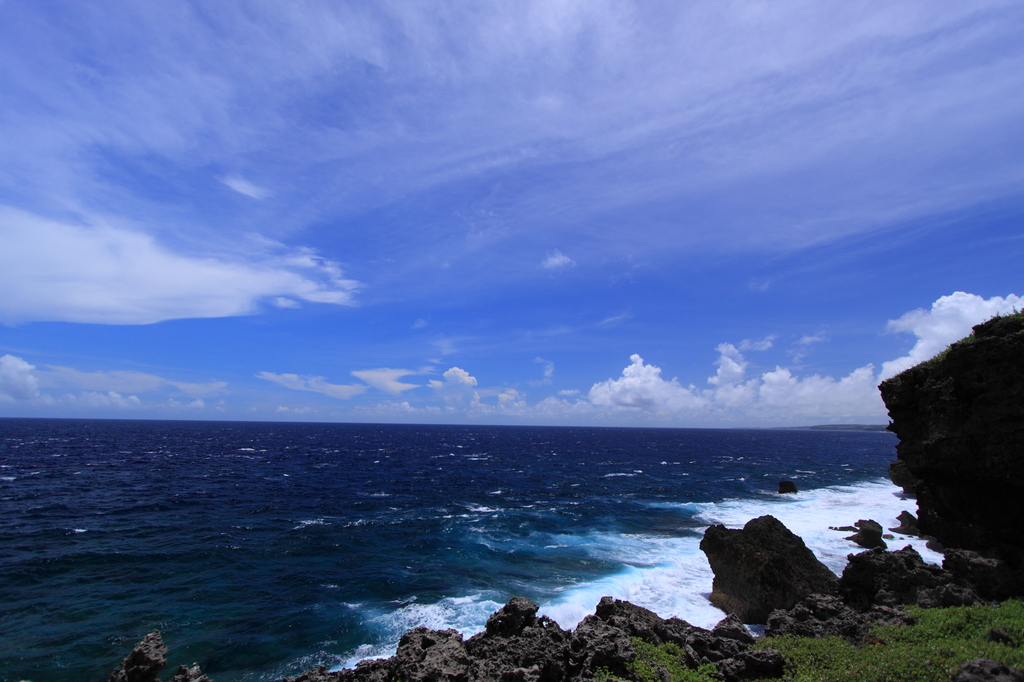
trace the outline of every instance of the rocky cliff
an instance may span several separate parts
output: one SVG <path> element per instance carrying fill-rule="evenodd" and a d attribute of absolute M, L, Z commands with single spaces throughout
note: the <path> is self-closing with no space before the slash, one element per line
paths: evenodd
<path fill-rule="evenodd" d="M 919 482 L 917 487 L 920 532 L 934 536 L 947 546 L 991 551 L 996 549 L 1019 567 L 1024 557 L 1024 366 L 1024 313 L 994 318 L 975 327 L 972 335 L 950 346 L 944 353 L 883 382 L 879 387 L 892 422 L 889 428 L 901 439 L 897 447 L 898 458 Z"/>

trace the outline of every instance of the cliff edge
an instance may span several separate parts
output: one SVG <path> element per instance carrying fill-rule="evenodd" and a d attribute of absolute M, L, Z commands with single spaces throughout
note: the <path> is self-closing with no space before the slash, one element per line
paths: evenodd
<path fill-rule="evenodd" d="M 974 327 L 973 334 L 951 345 L 944 353 L 882 382 L 879 388 L 892 422 L 889 428 L 899 437 L 898 458 L 920 482 L 917 486 L 920 532 L 937 537 L 945 546 L 998 552 L 1018 568 L 1024 563 L 1024 444 L 1024 312 L 1007 316 L 997 317 Z"/>

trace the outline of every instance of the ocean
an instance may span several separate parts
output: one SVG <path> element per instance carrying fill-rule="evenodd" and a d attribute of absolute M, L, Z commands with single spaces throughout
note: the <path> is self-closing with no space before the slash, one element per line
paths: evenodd
<path fill-rule="evenodd" d="M 857 547 L 829 528 L 871 518 L 892 527 L 899 512 L 917 507 L 884 477 L 897 440 L 887 431 L 744 430 L 0 419 L 0 682 L 101 681 L 148 630 L 161 629 L 170 648 L 169 667 L 196 662 L 217 682 L 277 680 L 321 664 L 340 668 L 367 657 L 391 655 L 402 633 L 414 627 L 456 628 L 468 636 L 481 630 L 488 616 L 514 595 L 529 597 L 564 628 L 573 628 L 607 594 L 708 628 L 724 616 L 707 601 L 713 576 L 698 546 L 705 527 L 718 522 L 734 528 L 763 513 L 777 516 L 838 574 Z M 913 545 L 930 562 L 942 561 L 916 538 L 899 538 L 891 547 Z M 780 479 L 796 481 L 797 495 L 776 494 Z"/>

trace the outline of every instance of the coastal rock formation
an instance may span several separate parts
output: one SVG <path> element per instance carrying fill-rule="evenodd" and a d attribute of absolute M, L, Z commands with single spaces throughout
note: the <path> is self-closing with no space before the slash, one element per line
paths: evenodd
<path fill-rule="evenodd" d="M 893 484 L 902 488 L 905 494 L 912 495 L 916 494 L 916 490 L 919 480 L 909 469 L 905 461 L 899 459 L 889 465 L 888 470 L 888 474 L 890 479 Z"/>
<path fill-rule="evenodd" d="M 778 491 L 781 494 L 794 494 L 798 492 L 795 482 L 788 480 L 784 480 L 779 482 Z"/>
<path fill-rule="evenodd" d="M 887 545 L 882 538 L 882 526 L 875 521 L 870 520 L 858 520 L 854 525 L 859 531 L 853 535 L 847 538 L 862 547 L 870 549 L 875 548 L 887 549 Z"/>
<path fill-rule="evenodd" d="M 162 639 L 160 631 L 154 630 L 147 634 L 122 661 L 119 667 L 113 671 L 109 678 L 109 682 L 157 682 L 159 673 L 167 663 L 167 656 L 168 648 Z"/>
<path fill-rule="evenodd" d="M 738 616 L 745 623 L 765 623 L 773 610 L 789 608 L 811 594 L 836 594 L 837 578 L 805 545 L 802 540 L 772 516 L 762 516 L 748 522 L 742 530 L 731 530 L 719 525 L 709 527 L 700 544 L 714 573 L 711 600 L 719 609 Z"/>
<path fill-rule="evenodd" d="M 158 675 L 166 665 L 168 648 L 163 641 L 160 631 L 154 630 L 147 634 L 122 661 L 119 667 L 114 670 L 108 679 L 108 682 L 159 682 Z M 197 664 L 190 667 L 181 665 L 169 682 L 214 682 L 204 674 Z"/>
<path fill-rule="evenodd" d="M 435 631 L 420 627 L 403 636 L 396 655 L 386 660 L 362 661 L 353 669 L 330 672 L 324 667 L 308 671 L 284 682 L 523 682 L 581 682 L 610 674 L 622 680 L 638 680 L 630 665 L 637 657 L 633 637 L 655 645 L 673 643 L 680 649 L 682 662 L 691 669 L 711 663 L 717 667 L 723 679 L 730 682 L 783 675 L 784 657 L 774 650 L 748 651 L 754 639 L 739 620 L 731 615 L 710 631 L 695 627 L 677 618 L 663 619 L 647 609 L 604 596 L 594 615 L 586 617 L 573 632 L 564 631 L 551 619 L 536 616 L 538 607 L 529 600 L 516 597 L 491 616 L 484 631 L 464 642 L 455 630 Z"/>
<path fill-rule="evenodd" d="M 866 611 L 875 605 L 890 606 L 905 604 L 915 604 L 926 607 L 971 605 L 983 602 L 972 586 L 965 581 L 957 581 L 953 573 L 937 566 L 925 563 L 919 554 L 909 545 L 901 550 L 887 552 L 878 548 L 848 556 L 848 563 L 839 581 L 839 590 L 844 602 L 860 611 Z"/>
<path fill-rule="evenodd" d="M 912 514 L 904 510 L 897 516 L 897 520 L 900 522 L 900 526 L 888 528 L 890 531 L 906 535 L 911 535 L 915 536 L 919 535 L 919 531 L 917 523 L 917 518 Z"/>
<path fill-rule="evenodd" d="M 816 638 L 835 636 L 844 638 L 855 643 L 861 643 L 869 634 L 870 626 L 861 613 L 847 606 L 842 600 L 835 596 L 815 594 L 806 598 L 787 610 L 779 609 L 772 612 L 767 621 L 765 631 L 766 636 L 792 636 Z"/>
<path fill-rule="evenodd" d="M 921 533 L 936 537 L 945 546 L 979 550 L 998 549 L 1018 568 L 1024 555 L 1024 474 L 1024 348 L 1024 314 L 1015 314 L 990 320 L 974 327 L 973 335 L 951 345 L 945 353 L 882 382 L 880 389 L 892 422 L 889 428 L 899 437 L 898 458 L 920 482 L 916 485 Z"/>

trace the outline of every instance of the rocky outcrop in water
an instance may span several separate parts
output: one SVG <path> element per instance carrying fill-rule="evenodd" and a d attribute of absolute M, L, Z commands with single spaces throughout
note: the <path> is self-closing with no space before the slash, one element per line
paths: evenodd
<path fill-rule="evenodd" d="M 120 666 L 113 671 L 107 682 L 159 682 L 158 675 L 166 665 L 168 648 L 157 629 L 146 635 L 121 662 Z M 214 682 L 202 673 L 198 665 L 193 664 L 191 668 L 181 665 L 169 682 Z"/>
<path fill-rule="evenodd" d="M 709 527 L 700 544 L 714 573 L 713 590 L 710 599 L 719 609 L 737 615 L 743 622 L 764 624 L 774 609 L 788 609 L 811 594 L 836 594 L 837 578 L 805 545 L 802 540 L 771 515 L 750 520 L 741 530 L 732 530 L 719 525 Z"/>
<path fill-rule="evenodd" d="M 950 346 L 947 352 L 883 382 L 879 387 L 892 422 L 889 428 L 899 437 L 898 460 L 904 463 L 908 473 L 919 480 L 915 488 L 919 506 L 919 526 L 922 534 L 934 536 L 945 546 L 981 550 L 998 550 L 1018 568 L 1024 560 L 1024 461 L 1024 315 L 1018 314 L 990 320 L 974 327 L 973 335 Z"/>

